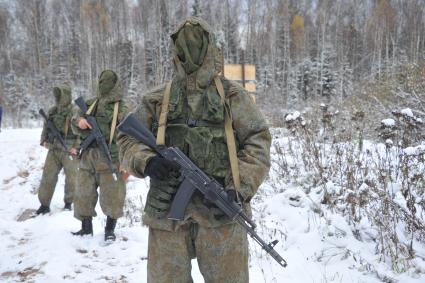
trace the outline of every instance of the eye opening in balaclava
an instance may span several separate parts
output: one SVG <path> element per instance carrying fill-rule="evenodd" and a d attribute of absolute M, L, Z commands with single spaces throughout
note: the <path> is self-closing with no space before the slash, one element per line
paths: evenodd
<path fill-rule="evenodd" d="M 208 38 L 208 33 L 204 30 L 202 26 L 198 24 L 194 24 L 190 22 L 186 22 L 184 26 L 177 33 L 172 36 L 175 46 L 178 58 L 179 58 L 187 74 L 190 74 L 198 70 L 202 64 L 206 55 L 208 48 L 209 41 Z"/>
<path fill-rule="evenodd" d="M 108 94 L 114 87 L 117 82 L 118 78 L 116 74 L 112 71 L 111 70 L 107 70 L 102 72 L 99 78 L 99 83 L 98 87 L 99 89 L 99 93 L 102 95 Z"/>

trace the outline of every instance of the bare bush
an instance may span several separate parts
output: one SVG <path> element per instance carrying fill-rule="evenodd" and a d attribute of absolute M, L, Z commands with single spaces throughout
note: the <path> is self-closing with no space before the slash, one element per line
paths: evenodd
<path fill-rule="evenodd" d="M 388 263 L 395 272 L 404 272 L 414 265 L 415 251 L 415 244 L 425 242 L 424 194 L 425 186 L 425 143 L 419 144 L 423 137 L 423 121 L 409 109 L 392 111 L 393 118 L 382 121 L 377 131 L 383 143 L 375 144 L 363 139 L 365 128 L 365 113 L 360 111 L 352 113 L 349 126 L 342 130 L 338 128 L 339 118 L 338 111 L 332 110 L 326 105 L 321 105 L 321 118 L 307 120 L 298 111 L 285 116 L 286 128 L 290 134 L 288 138 L 275 140 L 274 145 L 277 166 L 273 167 L 277 176 L 274 187 L 282 191 L 282 183 L 291 183 L 302 186 L 307 194 L 319 188 L 321 192 L 321 204 L 343 215 L 352 228 L 353 235 L 360 241 L 365 239 L 360 227 L 360 221 L 367 221 L 374 232 L 366 235 L 376 243 L 376 253 L 380 255 L 380 260 Z"/>

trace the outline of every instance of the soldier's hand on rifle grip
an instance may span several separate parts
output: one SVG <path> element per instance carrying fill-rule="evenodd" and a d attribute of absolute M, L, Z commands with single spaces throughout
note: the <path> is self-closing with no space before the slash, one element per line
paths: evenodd
<path fill-rule="evenodd" d="M 76 148 L 70 148 L 69 153 L 72 155 L 76 156 L 78 152 Z"/>
<path fill-rule="evenodd" d="M 243 202 L 243 198 L 242 197 L 236 190 L 232 189 L 226 191 L 227 195 L 229 201 L 233 201 L 239 204 L 241 204 Z"/>
<path fill-rule="evenodd" d="M 125 183 L 126 183 L 128 182 L 129 174 L 130 176 L 129 172 L 122 168 L 121 164 L 119 167 L 119 171 Z"/>
<path fill-rule="evenodd" d="M 162 157 L 158 156 L 154 156 L 150 158 L 149 158 L 146 165 L 144 172 L 145 175 L 159 180 L 167 180 L 171 175 L 172 173 L 174 177 L 178 171 L 179 171 L 180 167 L 176 162 L 168 160 Z"/>
<path fill-rule="evenodd" d="M 78 123 L 79 128 L 84 130 L 85 129 L 89 129 L 93 128 L 91 126 L 85 118 L 80 118 L 79 122 Z"/>

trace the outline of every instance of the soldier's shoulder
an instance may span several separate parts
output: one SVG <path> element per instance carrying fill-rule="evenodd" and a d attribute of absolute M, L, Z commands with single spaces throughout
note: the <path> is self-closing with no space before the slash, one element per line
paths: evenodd
<path fill-rule="evenodd" d="M 226 95 L 226 97 L 231 98 L 229 97 L 237 96 L 242 94 L 247 95 L 247 91 L 244 89 L 242 85 L 235 81 L 227 79 L 228 78 L 223 77 L 221 78 L 223 85 L 223 87 L 225 91 Z"/>
<path fill-rule="evenodd" d="M 159 85 L 147 91 L 142 97 L 142 102 L 147 103 L 156 103 L 162 101 L 162 100 L 165 90 L 167 84 L 165 83 L 160 85 Z"/>
<path fill-rule="evenodd" d="M 149 90 L 146 94 L 146 95 L 155 96 L 159 95 L 163 96 L 163 94 L 167 85 L 167 83 L 163 83 L 163 84 L 158 85 Z"/>
<path fill-rule="evenodd" d="M 56 113 L 57 112 L 57 108 L 58 107 L 54 106 L 50 108 L 49 107 L 48 114 L 48 115 L 52 115 Z"/>
<path fill-rule="evenodd" d="M 226 94 L 226 98 L 230 100 L 231 104 L 235 104 L 247 106 L 249 105 L 253 107 L 253 109 L 256 108 L 255 103 L 255 101 L 253 97 L 242 85 L 235 81 L 229 80 L 225 78 L 222 79 L 223 83 L 223 86 L 225 90 Z"/>

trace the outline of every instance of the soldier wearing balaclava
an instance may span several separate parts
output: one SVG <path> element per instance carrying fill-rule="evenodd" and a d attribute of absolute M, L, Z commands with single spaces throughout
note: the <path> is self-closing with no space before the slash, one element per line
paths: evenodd
<path fill-rule="evenodd" d="M 270 156 L 269 152 L 271 139 L 265 120 L 247 92 L 238 84 L 228 80 L 220 74 L 221 66 L 220 54 L 216 45 L 215 36 L 209 25 L 200 19 L 191 17 L 185 20 L 172 35 L 174 71 L 172 81 L 149 92 L 144 96 L 135 113 L 140 121 L 157 136 L 157 143 L 177 147 L 181 150 L 200 168 L 223 185 L 231 198 L 237 198 L 248 215 L 250 214 L 250 201 L 267 174 L 270 166 Z M 147 282 L 192 282 L 191 273 L 191 259 L 196 258 L 205 282 L 248 282 L 248 244 L 246 231 L 226 216 L 221 210 L 207 200 L 199 192 L 194 194 L 186 210 L 183 221 L 171 220 L 167 218 L 171 203 L 182 181 L 176 164 L 159 156 L 148 147 L 121 133 L 118 138 L 122 167 L 131 174 L 139 178 L 150 177 L 150 185 L 142 221 L 149 227 Z M 226 111 L 231 117 L 237 152 L 237 161 L 239 168 L 240 185 L 235 186 L 232 176 L 224 123 Z M 223 87 L 224 93 L 218 90 L 219 85 Z"/>
<path fill-rule="evenodd" d="M 126 189 L 124 172 L 119 172 L 117 180 L 114 180 L 112 173 L 108 166 L 106 158 L 99 147 L 95 140 L 93 141 L 88 148 L 82 153 L 78 173 L 78 181 L 77 189 L 75 193 L 75 200 L 74 217 L 81 221 L 81 229 L 73 234 L 80 236 L 89 234 L 93 235 L 92 218 L 96 216 L 95 206 L 99 197 L 100 205 L 103 212 L 107 217 L 106 221 L 104 237 L 105 241 L 113 241 L 116 239 L 115 230 L 117 219 L 123 216 L 123 209 L 126 193 Z M 88 115 L 94 116 L 99 127 L 108 145 L 115 168 L 119 171 L 118 150 L 116 143 L 116 134 L 115 127 L 125 116 L 127 112 L 127 108 L 123 100 L 123 92 L 120 81 L 117 74 L 111 70 L 104 70 L 99 77 L 98 89 L 98 93 L 96 97 L 86 101 L 88 113 L 76 112 L 72 120 L 72 127 L 73 131 L 81 135 L 82 142 L 87 138 L 90 133 L 90 126 L 85 117 Z M 114 124 L 114 117 L 116 117 L 116 121 Z"/>
<path fill-rule="evenodd" d="M 38 192 L 38 197 L 41 205 L 36 212 L 36 215 L 50 213 L 50 206 L 60 171 L 63 169 L 65 174 L 64 201 L 64 209 L 71 210 L 73 201 L 76 184 L 76 179 L 78 162 L 76 156 L 78 145 L 78 136 L 73 133 L 70 128 L 70 122 L 73 112 L 71 89 L 68 85 L 53 87 L 53 95 L 56 105 L 48 110 L 48 118 L 59 132 L 70 151 L 66 151 L 48 127 L 45 121 L 40 140 L 40 144 L 49 150 L 48 151 L 44 166 L 41 180 Z"/>

